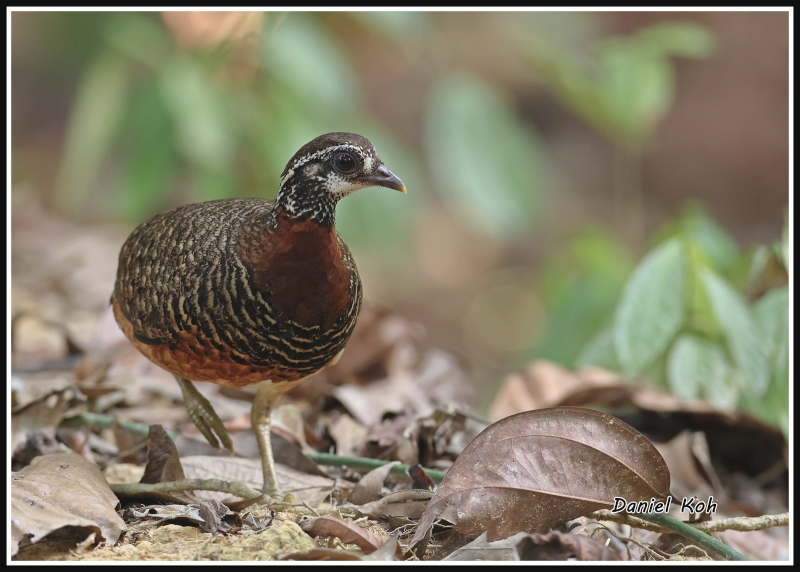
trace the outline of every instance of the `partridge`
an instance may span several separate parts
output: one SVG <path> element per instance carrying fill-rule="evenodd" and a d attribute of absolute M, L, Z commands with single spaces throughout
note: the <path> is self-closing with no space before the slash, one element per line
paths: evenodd
<path fill-rule="evenodd" d="M 282 173 L 277 199 L 242 198 L 218 200 L 182 206 L 155 216 L 135 229 L 122 247 L 112 302 L 115 318 L 131 343 L 150 360 L 176 376 L 191 419 L 212 446 L 220 443 L 233 454 L 232 440 L 208 400 L 200 394 L 191 381 L 212 382 L 226 387 L 257 387 L 251 418 L 261 457 L 264 493 L 277 498 L 281 493 L 276 477 L 270 437 L 270 414 L 280 395 L 338 360 L 354 328 L 362 299 L 362 285 L 352 254 L 334 226 L 336 203 L 345 196 L 364 187 L 379 186 L 406 192 L 404 184 L 380 160 L 368 139 L 352 133 L 327 133 L 304 145 L 289 161 Z"/>

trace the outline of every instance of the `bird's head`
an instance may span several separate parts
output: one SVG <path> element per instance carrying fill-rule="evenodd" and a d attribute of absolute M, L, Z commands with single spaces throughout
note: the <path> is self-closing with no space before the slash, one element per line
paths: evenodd
<path fill-rule="evenodd" d="M 299 149 L 287 164 L 281 176 L 281 182 L 277 200 L 288 215 L 303 219 L 312 219 L 324 224 L 333 224 L 335 207 L 339 199 L 359 189 L 371 186 L 382 186 L 406 193 L 403 182 L 389 170 L 378 157 L 370 141 L 356 134 L 335 132 L 319 136 Z"/>

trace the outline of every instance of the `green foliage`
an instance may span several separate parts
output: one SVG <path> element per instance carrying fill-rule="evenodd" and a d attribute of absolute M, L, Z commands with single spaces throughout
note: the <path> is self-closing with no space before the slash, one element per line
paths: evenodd
<path fill-rule="evenodd" d="M 98 174 L 103 161 L 109 151 L 122 117 L 128 88 L 128 68 L 116 55 L 104 53 L 94 59 L 81 79 L 67 131 L 67 137 L 54 199 L 55 205 L 70 214 L 78 214 L 88 197 L 88 191 Z"/>
<path fill-rule="evenodd" d="M 769 371 L 763 344 L 764 340 L 757 327 L 749 306 L 743 296 L 710 269 L 702 269 L 702 279 L 716 319 L 723 333 L 725 343 L 733 361 L 740 371 L 745 382 L 744 391 L 750 397 L 760 397 L 766 389 Z"/>
<path fill-rule="evenodd" d="M 594 333 L 610 320 L 627 278 L 634 266 L 633 259 L 627 247 L 609 232 L 598 228 L 589 228 L 579 232 L 563 245 L 549 253 L 541 268 L 538 291 L 546 311 L 547 326 L 543 339 L 537 344 L 533 353 L 525 356 L 526 360 L 542 356 L 567 366 L 571 365 L 578 358 L 578 353 L 583 344 L 588 344 Z"/>
<path fill-rule="evenodd" d="M 502 96 L 484 82 L 475 77 L 459 74 L 447 76 L 437 82 L 433 89 L 425 121 L 426 148 L 433 174 L 440 188 L 471 222 L 493 236 L 503 239 L 517 236 L 529 229 L 535 214 L 542 209 L 542 164 L 540 146 L 533 132 L 523 127 Z"/>
<path fill-rule="evenodd" d="M 628 375 L 638 375 L 644 372 L 664 350 L 680 328 L 685 317 L 684 290 L 686 257 L 683 244 L 676 239 L 670 239 L 648 254 L 629 280 L 615 314 L 613 326 L 613 339 L 618 358 L 623 369 Z"/>
<path fill-rule="evenodd" d="M 358 77 L 320 15 L 302 13 L 268 14 L 255 53 L 257 68 L 250 82 L 230 78 L 229 44 L 212 47 L 179 47 L 157 14 L 119 12 L 93 18 L 93 52 L 85 56 L 90 62 L 82 72 L 69 123 L 54 202 L 61 211 L 76 217 L 98 215 L 139 223 L 156 212 L 181 203 L 235 196 L 275 197 L 279 175 L 290 155 L 312 138 L 326 131 L 357 131 L 374 141 L 384 161 L 401 176 L 411 192 L 401 200 L 389 193 L 366 192 L 356 200 L 342 202 L 337 226 L 354 249 L 381 251 L 386 256 L 374 258 L 389 268 L 404 252 L 396 238 L 412 225 L 412 217 L 425 191 L 418 158 L 364 112 Z M 379 21 L 386 32 L 402 23 L 402 16 L 361 17 L 361 21 Z M 420 24 L 428 17 L 420 12 L 413 20 Z M 102 179 L 102 194 L 96 191 Z"/>
<path fill-rule="evenodd" d="M 575 366 L 598 365 L 620 371 L 628 375 L 641 375 L 658 384 L 664 383 L 677 396 L 688 399 L 704 398 L 722 410 L 744 409 L 788 432 L 788 289 L 784 284 L 770 290 L 752 304 L 741 292 L 752 280 L 737 288 L 731 280 L 742 276 L 741 268 L 753 268 L 753 259 L 764 256 L 763 248 L 741 253 L 733 239 L 694 206 L 657 233 L 661 240 L 639 265 L 628 280 L 610 325 L 603 328 L 588 342 L 575 361 Z M 766 249 L 778 264 L 780 248 Z"/>
<path fill-rule="evenodd" d="M 702 25 L 685 22 L 667 22 L 648 27 L 631 36 L 604 39 L 595 46 L 595 56 L 590 62 L 571 53 L 558 44 L 558 39 L 548 39 L 546 35 L 537 35 L 530 38 L 526 53 L 538 72 L 538 77 L 573 111 L 613 140 L 635 151 L 648 139 L 665 115 L 674 97 L 674 69 L 670 60 L 673 56 L 699 58 L 707 57 L 713 50 L 714 38 Z"/>
<path fill-rule="evenodd" d="M 323 26 L 317 20 L 302 14 L 293 14 L 282 19 L 273 31 L 266 34 L 261 45 L 262 65 L 270 77 L 278 79 L 291 88 L 292 95 L 301 99 L 310 107 L 324 109 L 326 114 L 356 110 L 360 104 L 357 78 L 342 52 Z"/>

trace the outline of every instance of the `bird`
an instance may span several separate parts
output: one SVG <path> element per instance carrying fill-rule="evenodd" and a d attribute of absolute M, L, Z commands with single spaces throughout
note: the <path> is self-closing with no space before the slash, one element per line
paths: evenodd
<path fill-rule="evenodd" d="M 279 396 L 338 360 L 355 326 L 362 300 L 362 283 L 352 254 L 334 226 L 337 201 L 359 189 L 376 185 L 406 193 L 405 184 L 382 163 L 369 139 L 353 133 L 335 132 L 322 135 L 302 146 L 291 158 L 281 174 L 277 198 L 231 198 L 184 205 L 156 215 L 136 228 L 122 245 L 111 304 L 116 321 L 130 342 L 148 359 L 174 375 L 181 389 L 189 417 L 212 446 L 234 452 L 232 441 L 209 401 L 199 392 L 192 382 L 209 382 L 228 387 L 257 387 L 250 417 L 261 457 L 264 496 L 283 497 L 276 475 L 270 437 L 270 415 Z"/>

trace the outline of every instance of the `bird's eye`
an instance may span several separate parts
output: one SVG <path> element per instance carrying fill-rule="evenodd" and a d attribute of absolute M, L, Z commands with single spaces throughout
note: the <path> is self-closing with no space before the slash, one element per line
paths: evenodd
<path fill-rule="evenodd" d="M 356 168 L 356 162 L 354 158 L 349 154 L 345 153 L 341 153 L 336 155 L 334 159 L 334 165 L 336 169 L 340 172 L 344 174 L 348 174 L 354 172 Z"/>

